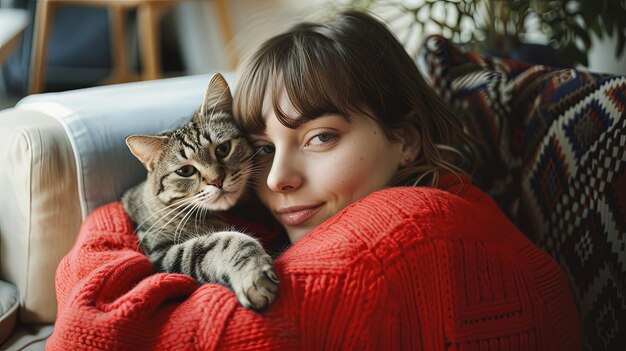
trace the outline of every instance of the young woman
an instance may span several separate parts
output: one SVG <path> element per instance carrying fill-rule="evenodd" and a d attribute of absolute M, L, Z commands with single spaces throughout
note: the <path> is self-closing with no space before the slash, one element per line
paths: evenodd
<path fill-rule="evenodd" d="M 260 199 L 286 229 L 292 243 L 350 204 L 374 191 L 390 186 L 421 185 L 436 187 L 442 174 L 464 174 L 462 167 L 473 163 L 472 150 L 472 143 L 458 120 L 422 78 L 416 65 L 393 35 L 380 23 L 364 13 L 352 12 L 338 16 L 335 20 L 325 24 L 305 23 L 266 42 L 244 67 L 235 96 L 234 111 L 241 126 L 250 134 L 253 144 L 257 147 L 262 171 L 258 178 L 257 191 Z"/>
<path fill-rule="evenodd" d="M 113 204 L 90 215 L 72 252 L 65 258 L 57 274 L 60 315 L 47 345 L 49 350 L 82 349 L 277 350 L 581 350 L 580 320 L 565 276 L 557 264 L 514 227 L 491 199 L 472 185 L 466 172 L 474 162 L 472 143 L 457 120 L 423 80 L 413 62 L 387 28 L 367 14 L 346 11 L 327 23 L 300 25 L 267 41 L 243 68 L 235 97 L 234 113 L 256 147 L 259 166 L 256 185 L 257 196 L 286 231 L 291 244 L 274 263 L 281 282 L 277 299 L 260 314 L 240 306 L 232 292 L 221 285 L 198 285 L 192 278 L 180 275 L 154 275 L 150 262 L 141 254 L 120 204 Z"/>

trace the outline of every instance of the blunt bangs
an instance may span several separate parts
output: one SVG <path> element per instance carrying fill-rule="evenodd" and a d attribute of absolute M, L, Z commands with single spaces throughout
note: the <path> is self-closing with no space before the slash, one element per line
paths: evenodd
<path fill-rule="evenodd" d="M 351 69 L 351 63 L 347 54 L 340 46 L 322 34 L 323 26 L 305 23 L 298 26 L 289 32 L 270 39 L 244 67 L 234 99 L 234 114 L 237 122 L 247 134 L 262 134 L 265 130 L 265 124 L 262 113 L 264 103 L 271 102 L 274 113 L 282 124 L 290 128 L 295 128 L 304 123 L 321 116 L 331 114 L 338 114 L 349 120 L 349 116 L 354 113 L 368 114 L 363 95 L 359 95 L 358 80 Z M 284 89 L 293 107 L 297 112 L 297 116 L 289 116 L 280 107 L 280 98 Z"/>
<path fill-rule="evenodd" d="M 366 116 L 377 121 L 390 140 L 398 139 L 398 132 L 408 127 L 415 128 L 420 136 L 420 153 L 411 165 L 398 172 L 391 185 L 437 185 L 440 173 L 449 172 L 456 174 L 473 170 L 479 160 L 476 140 L 465 133 L 460 119 L 454 115 L 445 101 L 439 97 L 422 76 L 415 63 L 395 36 L 382 22 L 365 13 L 351 10 L 340 13 L 329 21 L 319 24 L 304 23 L 265 42 L 244 67 L 234 97 L 234 115 L 241 128 L 249 134 L 264 134 L 266 128 L 262 113 L 264 104 L 270 104 L 280 122 L 287 127 L 294 128 L 312 119 L 328 114 L 338 114 L 349 120 L 351 116 Z M 288 117 L 278 104 L 284 90 L 297 114 Z"/>

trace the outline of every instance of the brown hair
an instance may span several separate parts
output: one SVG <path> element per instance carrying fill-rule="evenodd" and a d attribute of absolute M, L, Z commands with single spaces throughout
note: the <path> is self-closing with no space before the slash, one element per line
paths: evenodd
<path fill-rule="evenodd" d="M 286 126 L 293 128 L 309 120 L 328 113 L 344 115 L 349 121 L 351 115 L 359 114 L 368 116 L 376 120 L 391 140 L 395 138 L 393 131 L 411 124 L 421 133 L 421 153 L 412 164 L 399 170 L 390 185 L 408 185 L 427 184 L 436 187 L 441 172 L 463 173 L 466 165 L 473 163 L 473 142 L 464 132 L 460 122 L 422 77 L 416 65 L 392 33 L 381 23 L 366 13 L 354 11 L 345 11 L 326 23 L 302 23 L 285 32 L 266 41 L 244 65 L 234 97 L 234 114 L 237 121 L 247 133 L 262 134 L 265 129 L 262 113 L 263 104 L 269 99 L 280 122 Z M 300 114 L 300 118 L 292 119 L 279 108 L 279 99 L 283 86 L 292 105 Z"/>

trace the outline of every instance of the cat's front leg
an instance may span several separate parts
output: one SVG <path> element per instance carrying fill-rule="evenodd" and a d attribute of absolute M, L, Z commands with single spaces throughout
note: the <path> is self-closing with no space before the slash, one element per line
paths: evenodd
<path fill-rule="evenodd" d="M 272 260 L 257 240 L 245 234 L 234 231 L 222 231 L 196 237 L 179 244 L 171 246 L 163 256 L 160 264 L 165 271 L 181 273 L 189 275 L 202 283 L 217 283 L 228 286 L 234 291 L 238 299 L 243 306 L 255 309 L 261 309 L 269 305 L 276 297 L 279 281 L 272 264 Z"/>

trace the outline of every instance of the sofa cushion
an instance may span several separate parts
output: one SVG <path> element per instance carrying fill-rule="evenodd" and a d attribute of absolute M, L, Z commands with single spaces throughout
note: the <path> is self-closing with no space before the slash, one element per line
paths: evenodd
<path fill-rule="evenodd" d="M 9 283 L 0 280 L 0 344 L 11 334 L 15 326 L 19 302 L 19 293 L 16 287 Z"/>
<path fill-rule="evenodd" d="M 441 36 L 431 36 L 425 41 L 422 52 L 423 67 L 436 90 L 461 117 L 465 127 L 479 142 L 483 162 L 479 168 L 477 180 L 508 214 L 517 226 L 558 261 L 569 275 L 583 320 L 586 347 L 595 350 L 613 350 L 626 348 L 626 258 L 626 77 L 591 73 L 573 69 L 560 69 L 462 52 Z"/>
<path fill-rule="evenodd" d="M 20 309 L 19 318 L 21 323 L 53 323 L 56 313 L 56 301 L 54 293 L 54 272 L 59 261 L 67 252 L 74 242 L 82 219 L 79 206 L 76 179 L 76 169 L 71 148 L 62 126 L 56 120 L 41 112 L 10 109 L 0 112 L 0 158 L 4 163 L 0 170 L 0 277 L 16 286 L 20 292 Z"/>

